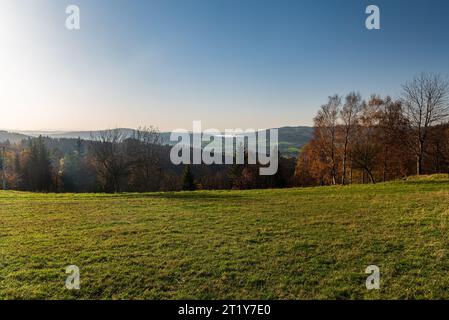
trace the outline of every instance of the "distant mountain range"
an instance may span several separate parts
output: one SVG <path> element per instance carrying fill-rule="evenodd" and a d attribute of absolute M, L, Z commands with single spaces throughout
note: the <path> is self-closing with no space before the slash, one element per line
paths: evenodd
<path fill-rule="evenodd" d="M 0 131 L 0 142 L 10 141 L 11 143 L 15 143 L 19 142 L 24 139 L 27 139 L 28 137 L 28 136 L 23 134 L 11 132 L 4 131 Z"/>
<path fill-rule="evenodd" d="M 309 142 L 312 136 L 313 128 L 304 126 L 298 126 L 294 127 L 283 127 L 279 128 L 279 149 L 282 154 L 288 156 L 296 156 L 302 146 Z M 0 142 L 4 142 L 8 140 L 12 143 L 17 143 L 24 139 L 31 137 L 36 137 L 41 135 L 47 137 L 58 139 L 64 138 L 68 139 L 79 138 L 86 140 L 90 140 L 94 137 L 98 137 L 102 131 L 72 131 L 68 132 L 56 131 L 20 131 L 14 132 L 0 131 Z M 163 144 L 173 144 L 175 143 L 170 141 L 170 132 L 162 132 L 161 135 Z M 132 135 L 134 131 L 133 129 L 121 128 L 120 131 L 125 135 Z"/>

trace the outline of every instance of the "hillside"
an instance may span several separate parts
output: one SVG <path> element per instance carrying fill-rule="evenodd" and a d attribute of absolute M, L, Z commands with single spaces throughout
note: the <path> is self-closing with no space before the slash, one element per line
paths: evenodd
<path fill-rule="evenodd" d="M 23 134 L 15 133 L 4 131 L 0 131 L 0 143 L 8 141 L 12 143 L 16 143 L 22 141 L 20 140 L 26 139 L 29 137 Z"/>
<path fill-rule="evenodd" d="M 279 148 L 281 153 L 288 156 L 295 157 L 297 156 L 300 149 L 311 140 L 314 128 L 310 127 L 298 126 L 300 127 L 285 127 L 279 128 Z"/>
<path fill-rule="evenodd" d="M 301 147 L 310 141 L 313 131 L 312 127 L 297 126 L 299 127 L 283 127 L 279 128 L 279 149 L 282 154 L 291 157 L 296 157 Z M 53 138 L 78 138 L 89 140 L 100 135 L 102 131 L 81 131 L 65 132 L 31 131 L 24 131 L 16 135 L 20 135 L 24 137 L 31 136 L 35 137 L 41 135 Z M 162 143 L 170 145 L 175 143 L 170 141 L 170 132 L 162 132 L 161 135 Z M 121 128 L 120 130 L 126 135 L 131 136 L 134 130 L 131 129 Z M 0 142 L 2 141 L 0 132 Z"/>
<path fill-rule="evenodd" d="M 0 263 L 0 298 L 50 298 L 179 299 L 219 298 L 238 299 L 348 299 L 449 298 L 448 257 L 449 235 L 449 176 L 442 175 L 382 184 L 278 190 L 232 191 L 106 195 L 102 194 L 38 194 L 0 191 Z M 65 290 L 65 266 L 76 264 L 81 270 L 81 291 Z M 381 291 L 368 291 L 365 287 L 365 268 L 373 263 L 381 269 Z"/>

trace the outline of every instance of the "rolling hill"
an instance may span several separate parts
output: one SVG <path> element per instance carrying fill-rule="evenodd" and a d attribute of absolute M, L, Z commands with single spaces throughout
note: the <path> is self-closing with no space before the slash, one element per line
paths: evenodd
<path fill-rule="evenodd" d="M 313 133 L 313 127 L 298 126 L 296 127 L 283 127 L 279 128 L 279 147 L 281 154 L 291 157 L 296 157 L 301 147 L 306 144 L 310 140 Z M 101 131 L 81 131 L 65 132 L 31 131 L 24 131 L 17 133 L 8 133 L 11 135 L 17 135 L 18 139 L 13 141 L 18 141 L 29 136 L 35 137 L 40 135 L 47 136 L 51 138 L 80 138 L 85 140 L 89 140 L 100 135 Z M 163 143 L 170 145 L 175 143 L 170 141 L 170 132 L 162 132 L 161 135 Z M 116 130 L 122 131 L 125 135 L 130 136 L 134 131 L 133 129 L 121 128 Z M 3 140 L 0 132 L 0 142 L 7 139 Z"/>
<path fill-rule="evenodd" d="M 272 190 L 232 191 L 212 191 L 134 194 L 41 194 L 6 191 L 0 193 L 0 264 L 0 299 L 449 299 L 448 254 L 449 175 L 439 175 L 381 184 Z M 65 268 L 70 265 L 78 265 L 81 275 L 81 290 L 65 290 Z M 367 290 L 365 268 L 370 265 L 379 266 L 381 274 L 381 290 Z"/>
<path fill-rule="evenodd" d="M 17 143 L 24 139 L 27 139 L 28 137 L 28 136 L 23 134 L 10 132 L 6 131 L 0 131 L 0 143 L 8 141 L 12 143 Z"/>

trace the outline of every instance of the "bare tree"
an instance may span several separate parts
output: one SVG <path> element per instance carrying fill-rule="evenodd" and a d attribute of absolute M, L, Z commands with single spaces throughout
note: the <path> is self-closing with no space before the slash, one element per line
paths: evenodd
<path fill-rule="evenodd" d="M 341 99 L 338 95 L 330 96 L 328 103 L 322 106 L 314 120 L 316 141 L 317 141 L 321 152 L 329 165 L 331 178 L 334 185 L 337 183 L 337 172 L 338 168 L 337 163 L 336 140 L 337 135 L 338 117 L 340 111 Z"/>
<path fill-rule="evenodd" d="M 90 145 L 90 149 L 92 157 L 96 165 L 96 169 L 106 191 L 119 192 L 121 191 L 121 180 L 125 177 L 128 172 L 129 164 L 128 158 L 122 143 L 127 137 L 126 133 L 119 129 L 108 129 L 101 132 L 97 135 L 90 134 L 93 141 Z"/>
<path fill-rule="evenodd" d="M 362 99 L 360 94 L 353 92 L 346 96 L 345 103 L 340 113 L 340 117 L 342 121 L 342 136 L 343 140 L 342 157 L 342 184 L 346 184 L 346 176 L 347 162 L 349 147 L 356 124 L 358 120 L 358 116 L 362 107 Z"/>
<path fill-rule="evenodd" d="M 401 101 L 397 100 L 393 100 L 388 96 L 383 99 L 378 96 L 373 95 L 367 104 L 372 107 L 377 109 L 376 113 L 378 132 L 376 139 L 381 146 L 381 153 L 378 158 L 381 163 L 382 182 L 392 178 L 400 176 L 401 168 L 408 167 L 410 156 L 409 148 L 407 148 L 409 138 L 408 133 L 408 122 L 405 117 Z"/>
<path fill-rule="evenodd" d="M 378 161 L 377 159 L 380 152 L 380 145 L 375 142 L 377 127 L 377 109 L 375 105 L 363 103 L 361 107 L 361 114 L 356 127 L 355 126 L 356 133 L 350 153 L 350 157 L 353 164 L 354 168 L 359 169 L 367 173 L 372 183 L 375 183 L 375 179 L 373 173 Z"/>
<path fill-rule="evenodd" d="M 155 191 L 159 189 L 159 182 L 161 173 L 160 146 L 162 142 L 161 135 L 158 129 L 152 126 L 148 127 L 139 128 L 135 130 L 132 137 L 127 144 L 127 152 L 131 159 L 132 167 L 131 181 L 137 191 Z"/>
<path fill-rule="evenodd" d="M 438 74 L 422 73 L 403 86 L 403 97 L 407 117 L 411 127 L 412 141 L 411 147 L 416 157 L 416 168 L 418 176 L 422 174 L 422 166 L 425 149 L 429 134 L 429 129 L 434 125 L 441 123 L 448 117 L 449 111 L 449 105 L 448 101 L 449 93 L 449 83 Z"/>

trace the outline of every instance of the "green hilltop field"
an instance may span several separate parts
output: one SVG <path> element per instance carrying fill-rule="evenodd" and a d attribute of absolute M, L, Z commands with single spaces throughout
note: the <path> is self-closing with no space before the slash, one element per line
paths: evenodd
<path fill-rule="evenodd" d="M 449 175 L 438 175 L 382 184 L 276 190 L 230 191 L 211 191 L 139 194 L 45 194 L 14 192 L 0 192 L 0 299 L 284 299 L 386 299 L 419 298 L 432 299 L 449 298 Z M 65 267 L 76 264 L 81 270 L 81 287 L 79 291 L 65 289 Z M 368 291 L 365 286 L 365 268 L 370 265 L 379 265 L 381 273 L 381 289 Z"/>

